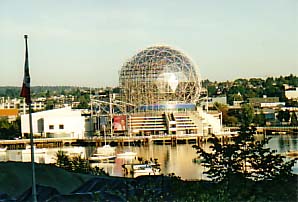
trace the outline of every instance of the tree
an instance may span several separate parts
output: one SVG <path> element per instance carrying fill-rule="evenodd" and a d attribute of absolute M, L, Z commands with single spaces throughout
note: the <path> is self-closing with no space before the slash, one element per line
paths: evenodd
<path fill-rule="evenodd" d="M 222 120 L 224 125 L 235 126 L 237 122 L 237 118 L 234 116 L 229 115 L 228 110 L 228 106 L 217 102 L 214 103 L 215 108 L 221 112 L 222 112 Z"/>
<path fill-rule="evenodd" d="M 254 111 L 253 107 L 249 104 L 246 104 L 242 105 L 240 113 L 240 121 L 243 127 L 250 127 L 248 126 L 252 123 L 254 116 Z"/>
<path fill-rule="evenodd" d="M 289 122 L 290 118 L 290 111 L 289 110 L 285 110 L 284 113 L 284 118 L 285 122 Z"/>
<path fill-rule="evenodd" d="M 55 165 L 60 168 L 64 169 L 68 171 L 79 173 L 83 173 L 97 175 L 109 175 L 102 169 L 101 169 L 98 167 L 92 168 L 88 160 L 81 158 L 81 156 L 79 155 L 70 157 L 63 151 L 61 150 L 56 153 L 56 163 Z"/>
<path fill-rule="evenodd" d="M 290 118 L 290 114 L 289 110 L 284 110 L 286 111 L 281 110 L 279 112 L 278 110 L 277 119 L 281 122 L 285 121 L 283 122 L 289 122 Z"/>
<path fill-rule="evenodd" d="M 21 135 L 20 124 L 21 126 L 20 118 L 18 118 L 14 121 L 13 122 L 9 122 L 7 118 L 0 118 L 0 139 L 13 139 L 20 136 Z"/>
<path fill-rule="evenodd" d="M 89 103 L 90 99 L 89 95 L 85 94 L 86 95 L 81 95 L 78 100 L 79 100 L 80 103 L 79 104 L 77 108 L 80 109 L 88 109 L 89 107 Z"/>
<path fill-rule="evenodd" d="M 290 125 L 293 126 L 298 126 L 298 122 L 296 113 L 293 111 L 291 114 L 291 121 Z"/>
<path fill-rule="evenodd" d="M 254 118 L 253 123 L 257 126 L 265 126 L 266 124 L 266 120 L 265 116 L 263 112 L 263 110 L 261 110 L 260 113 L 255 115 Z"/>
<path fill-rule="evenodd" d="M 252 109 L 250 105 L 243 105 L 242 107 L 240 116 L 241 124 L 239 133 L 235 136 L 233 141 L 226 143 L 226 141 L 221 141 L 214 134 L 211 139 L 211 152 L 206 152 L 201 146 L 194 146 L 197 150 L 198 154 L 203 157 L 202 165 L 207 168 L 206 174 L 214 181 L 218 182 L 226 179 L 228 183 L 231 177 L 238 176 L 245 178 L 252 179 L 257 181 L 262 180 L 273 179 L 280 176 L 287 176 L 292 175 L 291 170 L 296 160 L 285 161 L 284 157 L 274 151 L 271 151 L 267 146 L 269 139 L 265 137 L 263 141 L 257 141 L 253 138 L 256 131 L 256 128 L 252 125 L 253 113 Z"/>
<path fill-rule="evenodd" d="M 55 105 L 55 102 L 57 101 L 47 99 L 45 105 L 45 110 L 49 110 L 54 109 Z"/>
<path fill-rule="evenodd" d="M 279 111 L 278 112 L 277 116 L 276 116 L 279 121 L 279 122 L 283 122 L 284 118 L 284 111 L 281 110 Z"/>
<path fill-rule="evenodd" d="M 62 168 L 66 170 L 71 170 L 70 160 L 69 156 L 67 156 L 65 152 L 61 150 L 59 150 L 56 154 L 56 166 Z"/>

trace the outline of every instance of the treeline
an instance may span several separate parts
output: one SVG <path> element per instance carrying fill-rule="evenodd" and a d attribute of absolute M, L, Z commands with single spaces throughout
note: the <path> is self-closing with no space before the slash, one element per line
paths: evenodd
<path fill-rule="evenodd" d="M 244 78 L 237 79 L 233 81 L 218 82 L 216 81 L 212 82 L 207 79 L 202 82 L 202 86 L 208 90 L 208 96 L 212 97 L 221 96 L 227 96 L 227 100 L 230 105 L 234 101 L 246 101 L 250 98 L 258 97 L 262 97 L 265 95 L 268 97 L 278 97 L 281 102 L 286 102 L 286 106 L 293 106 L 293 105 L 297 106 L 297 103 L 292 103 L 292 101 L 286 99 L 285 95 L 285 91 L 284 84 L 294 87 L 298 87 L 298 76 L 291 74 L 288 76 L 281 76 L 277 78 L 271 77 L 265 78 L 267 79 L 258 78 L 242 79 Z"/>
<path fill-rule="evenodd" d="M 240 78 L 233 81 L 217 82 L 218 81 L 202 80 L 202 86 L 208 90 L 208 96 L 212 97 L 221 96 L 227 96 L 228 104 L 232 104 L 234 100 L 235 101 L 246 101 L 250 98 L 267 96 L 268 97 L 278 97 L 281 102 L 286 102 L 286 106 L 298 106 L 297 103 L 293 103 L 292 101 L 286 99 L 285 95 L 285 91 L 284 84 L 294 87 L 298 87 L 298 76 L 291 74 L 288 76 L 281 76 L 276 78 L 272 77 L 269 77 L 265 79 L 259 78 L 249 78 L 251 79 Z M 31 91 L 32 97 L 48 97 L 58 95 L 71 95 L 79 97 L 83 94 L 90 94 L 90 88 L 86 87 L 62 86 L 32 86 Z M 15 98 L 19 97 L 21 87 L 5 86 L 0 87 L 0 97 L 6 97 Z M 119 89 L 116 88 L 112 90 L 118 93 Z"/>
<path fill-rule="evenodd" d="M 76 95 L 80 94 L 81 91 L 90 88 L 84 87 L 62 86 L 32 86 L 31 89 L 31 93 L 33 97 L 47 97 L 55 95 L 70 95 L 68 94 Z M 21 89 L 21 87 L 7 86 L 0 86 L 0 97 L 4 97 L 17 98 L 19 97 Z"/>

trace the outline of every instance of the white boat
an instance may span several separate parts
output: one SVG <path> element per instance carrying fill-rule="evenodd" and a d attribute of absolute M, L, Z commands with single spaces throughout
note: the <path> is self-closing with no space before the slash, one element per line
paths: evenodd
<path fill-rule="evenodd" d="M 0 148 L 0 152 L 6 152 L 7 151 L 7 147 L 3 147 L 5 148 Z"/>
<path fill-rule="evenodd" d="M 34 147 L 34 154 L 45 154 L 46 152 L 46 148 L 36 148 L 34 145 L 33 149 Z M 31 146 L 30 145 L 26 145 L 26 149 L 21 151 L 23 152 L 21 153 L 26 154 L 31 153 Z"/>
<path fill-rule="evenodd" d="M 132 151 L 131 150 L 130 145 L 130 141 L 128 145 L 129 146 L 128 150 L 122 153 L 118 153 L 117 156 L 117 158 L 129 158 L 130 159 L 136 157 L 137 153 Z"/>
<path fill-rule="evenodd" d="M 136 152 L 128 151 L 125 152 L 117 154 L 117 158 L 133 158 L 138 154 Z"/>
<path fill-rule="evenodd" d="M 115 148 L 110 146 L 111 145 L 105 145 L 102 147 L 98 147 L 93 155 L 88 158 L 89 161 L 94 162 L 110 162 L 114 161 L 116 157 L 115 152 Z"/>
<path fill-rule="evenodd" d="M 89 161 L 94 162 L 111 162 L 115 161 L 116 157 L 115 155 L 105 155 L 94 153 L 96 154 L 94 154 L 88 158 Z"/>
<path fill-rule="evenodd" d="M 135 177 L 143 175 L 160 175 L 160 168 L 158 166 L 147 164 L 136 164 L 132 166 L 132 168 L 133 176 Z"/>
<path fill-rule="evenodd" d="M 132 174 L 133 177 L 136 177 L 146 175 L 160 175 L 160 170 L 161 172 L 160 166 L 159 164 L 151 163 L 147 163 L 143 164 L 123 164 L 122 167 L 125 175 L 129 174 L 128 173 Z"/>
<path fill-rule="evenodd" d="M 104 146 L 96 148 L 96 152 L 94 153 L 101 155 L 105 155 L 109 156 L 110 155 L 115 155 L 115 147 L 111 147 L 110 145 L 104 145 Z"/>
<path fill-rule="evenodd" d="M 97 147 L 96 150 L 95 154 L 97 155 L 110 156 L 115 156 L 115 147 L 111 147 L 111 146 L 107 144 L 106 138 L 105 127 L 104 130 L 104 146 L 100 147 Z"/>

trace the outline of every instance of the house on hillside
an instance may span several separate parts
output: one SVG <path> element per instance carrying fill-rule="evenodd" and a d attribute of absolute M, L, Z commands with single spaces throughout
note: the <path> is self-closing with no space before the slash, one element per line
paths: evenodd
<path fill-rule="evenodd" d="M 298 101 L 298 87 L 294 87 L 296 88 L 287 89 L 285 92 L 285 96 L 287 97 L 287 99 L 295 101 Z"/>
<path fill-rule="evenodd" d="M 255 108 L 259 108 L 263 107 L 267 105 L 271 107 L 271 106 L 284 105 L 286 104 L 282 102 L 280 102 L 278 97 L 269 97 L 265 96 L 261 98 L 248 98 L 249 104 L 250 104 Z"/>
<path fill-rule="evenodd" d="M 79 138 L 83 138 L 87 136 L 90 131 L 92 131 L 90 122 L 91 118 L 85 115 L 87 114 L 82 114 L 82 110 L 75 110 L 68 107 L 56 109 L 32 113 L 32 122 L 33 132 L 34 136 L 37 136 L 45 138 L 51 138 L 56 137 L 54 138 L 62 137 Z M 21 116 L 21 130 L 23 138 L 29 137 L 30 132 L 29 123 L 29 116 L 30 115 L 26 114 Z"/>

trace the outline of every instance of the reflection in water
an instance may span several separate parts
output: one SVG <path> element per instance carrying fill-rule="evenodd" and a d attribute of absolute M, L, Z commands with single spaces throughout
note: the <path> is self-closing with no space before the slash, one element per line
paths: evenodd
<path fill-rule="evenodd" d="M 278 154 L 279 153 L 284 154 L 289 151 L 296 151 L 298 150 L 297 148 L 298 136 L 290 135 L 278 135 L 274 136 L 267 136 L 271 138 L 268 144 L 269 148 L 273 149 L 271 150 L 276 150 Z M 293 173 L 294 173 L 298 174 L 298 162 L 296 161 L 293 168 L 292 167 Z"/>
<path fill-rule="evenodd" d="M 122 164 L 140 163 L 138 159 L 142 158 L 143 160 L 158 159 L 158 162 L 161 166 L 161 173 L 167 175 L 173 173 L 177 176 L 179 176 L 183 179 L 206 179 L 206 176 L 202 174 L 205 169 L 201 165 L 192 161 L 197 156 L 195 148 L 194 150 L 191 144 L 183 144 L 175 146 L 165 145 L 153 145 L 137 147 L 120 146 L 116 148 L 116 153 L 122 153 L 123 151 L 130 150 L 137 153 L 137 157 L 133 158 L 116 158 L 115 163 L 95 163 L 91 164 L 92 167 L 99 166 L 97 167 L 102 168 L 112 176 L 123 176 Z M 61 148 L 47 148 L 43 150 L 38 150 L 41 152 L 35 154 L 35 162 L 42 163 L 56 163 L 56 153 L 60 150 L 65 151 L 67 155 L 74 156 L 80 155 L 83 158 L 87 159 L 89 157 L 96 151 L 96 147 L 65 147 Z M 269 142 L 268 146 L 273 150 L 277 150 L 278 153 L 284 153 L 291 150 L 297 150 L 298 136 L 281 135 L 279 136 L 273 136 Z M 25 162 L 30 161 L 30 152 L 23 150 L 8 150 L 4 152 L 0 152 L 0 161 L 23 161 Z M 298 173 L 298 163 L 296 163 L 293 170 L 294 173 Z M 211 145 L 208 143 L 202 146 L 207 149 Z"/>
<path fill-rule="evenodd" d="M 277 150 L 278 153 L 284 153 L 288 151 L 295 150 L 297 150 L 297 146 L 298 136 L 286 135 L 278 135 L 274 136 L 267 136 L 271 138 L 268 144 L 271 149 L 276 150 Z"/>
<path fill-rule="evenodd" d="M 160 163 L 161 173 L 167 175 L 173 173 L 177 176 L 179 176 L 183 179 L 201 179 L 206 177 L 202 175 L 203 169 L 204 168 L 200 165 L 192 162 L 192 159 L 197 157 L 196 150 L 192 148 L 192 145 L 188 144 L 184 144 L 182 145 L 178 145 L 174 146 L 168 145 L 152 145 L 132 148 L 134 152 L 137 152 L 137 157 L 142 157 L 143 160 L 151 160 L 158 159 L 158 163 Z M 122 169 L 116 169 L 114 174 L 118 176 L 122 176 Z M 121 168 L 123 162 L 119 161 L 118 162 L 116 158 L 115 167 Z M 125 149 L 125 147 L 117 148 L 117 149 L 121 150 Z M 136 158 L 133 163 L 139 163 Z"/>
<path fill-rule="evenodd" d="M 290 139 L 288 135 L 279 135 L 281 136 L 277 136 L 279 145 L 279 151 L 283 152 L 291 150 L 290 149 Z M 274 138 L 276 138 L 275 136 Z"/>
<path fill-rule="evenodd" d="M 56 155 L 59 150 L 63 151 L 67 154 L 65 155 L 74 156 L 81 156 L 81 158 L 86 158 L 88 152 L 88 148 L 80 147 L 65 147 L 61 148 L 51 148 L 35 149 L 35 151 L 34 158 L 36 163 L 43 163 L 48 164 L 55 163 L 56 161 Z M 4 154 L 0 156 L 6 160 L 4 161 L 15 161 L 30 162 L 31 160 L 31 152 L 30 147 L 29 149 L 17 150 L 7 150 L 5 154 Z"/>

